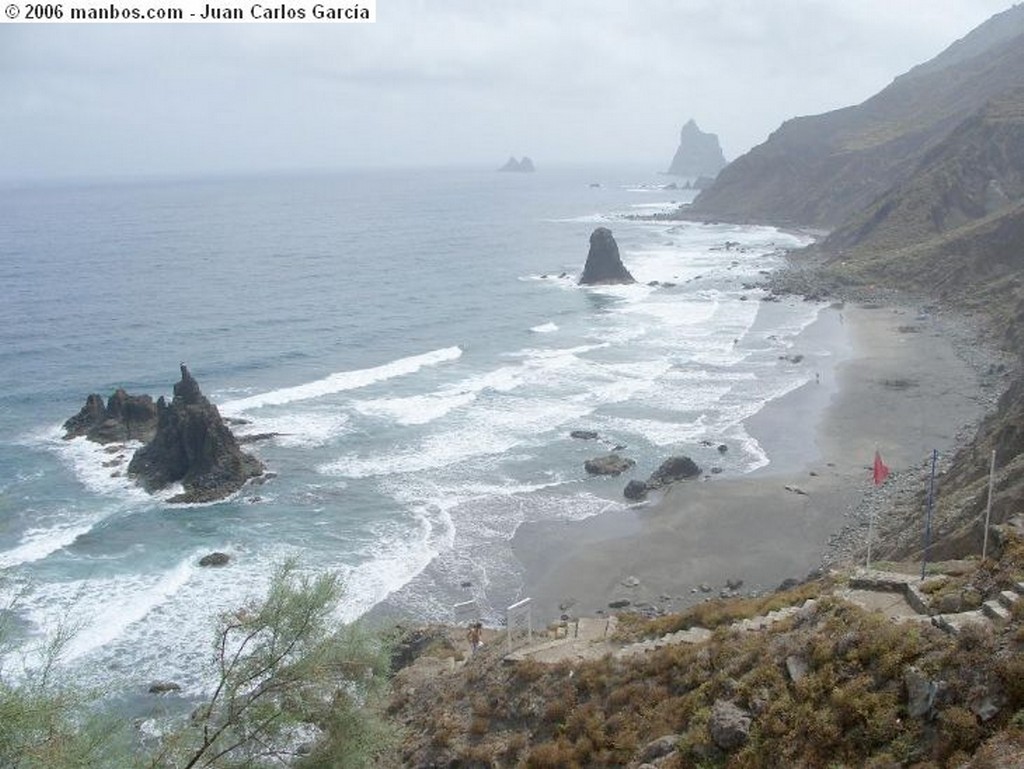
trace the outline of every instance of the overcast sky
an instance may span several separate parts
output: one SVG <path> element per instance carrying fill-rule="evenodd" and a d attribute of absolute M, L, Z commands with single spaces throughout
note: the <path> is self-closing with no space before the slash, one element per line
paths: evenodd
<path fill-rule="evenodd" d="M 717 133 L 730 160 L 760 142 L 785 119 L 861 102 L 912 66 L 930 58 L 995 13 L 1012 6 L 1009 0 L 488 0 L 377 0 L 378 21 L 372 25 L 0 25 L 0 179 L 103 175 L 195 174 L 290 169 L 459 164 L 499 165 L 511 154 L 532 156 L 537 164 L 637 162 L 659 171 L 671 160 L 681 125 L 692 116 L 704 130 Z"/>

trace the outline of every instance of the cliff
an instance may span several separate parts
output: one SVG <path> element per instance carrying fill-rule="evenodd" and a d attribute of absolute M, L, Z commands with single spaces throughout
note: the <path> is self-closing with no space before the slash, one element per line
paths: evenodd
<path fill-rule="evenodd" d="M 890 86 L 861 104 L 820 115 L 795 118 L 784 123 L 766 141 L 725 167 L 712 187 L 701 193 L 688 212 L 689 216 L 833 228 L 839 226 L 912 173 L 928 152 L 944 141 L 964 121 L 992 99 L 1024 83 L 1024 5 L 1018 5 L 993 18 L 927 63 L 895 79 Z"/>

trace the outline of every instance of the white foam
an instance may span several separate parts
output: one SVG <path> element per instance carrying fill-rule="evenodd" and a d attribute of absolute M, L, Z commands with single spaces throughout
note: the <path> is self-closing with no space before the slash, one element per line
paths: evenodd
<path fill-rule="evenodd" d="M 67 441 L 59 438 L 59 428 L 51 434 L 48 444 L 61 460 L 70 465 L 76 476 L 90 492 L 107 496 L 115 496 L 134 501 L 149 501 L 150 497 L 136 482 L 127 476 L 127 469 L 134 452 L 143 445 L 135 441 L 124 444 L 122 448 L 113 454 L 108 451 L 110 447 L 93 442 L 82 436 Z M 119 462 L 115 465 L 103 466 L 111 462 Z"/>
<path fill-rule="evenodd" d="M 536 397 L 525 399 L 499 396 L 487 400 L 486 406 L 476 409 L 454 429 L 436 432 L 413 444 L 373 455 L 351 453 L 317 468 L 324 474 L 358 478 L 421 472 L 455 465 L 477 457 L 500 455 L 525 442 L 537 440 L 540 435 L 590 412 L 591 408 L 563 400 Z"/>
<path fill-rule="evenodd" d="M 407 584 L 423 571 L 439 553 L 452 547 L 455 530 L 449 511 L 451 505 L 443 504 L 418 505 L 412 511 L 417 526 L 398 531 L 394 525 L 379 526 L 374 538 L 375 542 L 362 554 L 368 558 L 365 562 L 347 571 L 345 578 L 346 595 L 339 608 L 339 617 L 343 622 L 353 621 L 394 592 Z"/>
<path fill-rule="evenodd" d="M 359 412 L 365 415 L 389 419 L 401 425 L 417 425 L 426 424 L 442 417 L 454 410 L 473 402 L 477 396 L 473 391 L 446 395 L 438 393 L 400 398 L 378 399 L 354 402 L 353 406 Z"/>
<path fill-rule="evenodd" d="M 315 448 L 327 444 L 348 432 L 350 419 L 348 415 L 340 412 L 321 410 L 299 410 L 281 414 L 261 414 L 247 425 L 235 429 L 236 435 L 241 436 L 264 433 L 278 433 L 272 440 L 278 445 L 297 448 Z"/>
<path fill-rule="evenodd" d="M 417 425 L 429 423 L 446 415 L 454 410 L 472 404 L 480 394 L 487 391 L 500 392 L 510 392 L 522 384 L 520 369 L 506 366 L 438 388 L 435 392 L 423 395 L 357 401 L 352 405 L 358 412 L 371 416 L 388 418 L 402 425 Z"/>
<path fill-rule="evenodd" d="M 559 327 L 553 322 L 548 322 L 531 328 L 530 331 L 534 333 L 543 334 L 551 333 L 557 331 Z"/>
<path fill-rule="evenodd" d="M 7 568 L 42 560 L 72 544 L 77 538 L 90 531 L 97 523 L 108 515 L 108 513 L 90 516 L 83 521 L 60 523 L 46 529 L 31 529 L 25 532 L 17 546 L 0 554 L 0 569 Z"/>
<path fill-rule="evenodd" d="M 221 412 L 233 414 L 267 406 L 279 405 L 317 398 L 341 392 L 368 386 L 375 383 L 414 373 L 426 366 L 432 366 L 458 359 L 462 354 L 462 348 L 453 346 L 414 356 L 399 359 L 377 367 L 339 372 L 322 379 L 301 385 L 277 390 L 227 402 L 220 406 Z"/>

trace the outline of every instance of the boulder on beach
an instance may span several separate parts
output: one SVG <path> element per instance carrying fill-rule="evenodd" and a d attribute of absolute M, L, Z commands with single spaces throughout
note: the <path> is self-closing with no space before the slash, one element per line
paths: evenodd
<path fill-rule="evenodd" d="M 590 247 L 584 270 L 579 282 L 582 285 L 609 284 L 632 284 L 636 281 L 623 264 L 620 257 L 618 246 L 610 229 L 603 227 L 597 227 L 590 236 Z"/>
<path fill-rule="evenodd" d="M 635 501 L 642 500 L 646 495 L 648 491 L 648 485 L 643 481 L 633 479 L 628 482 L 623 493 L 626 498 Z"/>
<path fill-rule="evenodd" d="M 157 429 L 152 441 L 137 451 L 127 471 L 140 481 L 147 491 L 154 492 L 180 481 L 185 491 L 169 500 L 176 503 L 199 503 L 219 500 L 235 492 L 251 478 L 259 476 L 263 471 L 263 466 L 257 459 L 241 451 L 238 442 L 221 418 L 217 409 L 201 392 L 198 384 L 185 365 L 181 364 L 181 380 L 174 385 L 174 397 L 169 405 L 162 396 L 156 403 L 158 418 Z"/>
<path fill-rule="evenodd" d="M 146 442 L 152 439 L 157 427 L 157 411 L 155 403 L 149 395 L 130 395 L 123 389 L 119 388 L 110 396 L 105 405 L 101 395 L 90 394 L 81 410 L 63 424 L 65 440 L 81 436 L 100 444 L 119 443 L 134 440 Z"/>
<path fill-rule="evenodd" d="M 646 485 L 652 489 L 659 488 L 674 482 L 699 476 L 702 470 L 693 460 L 685 456 L 674 456 L 665 460 L 649 478 Z"/>
<path fill-rule="evenodd" d="M 587 460 L 584 464 L 586 472 L 593 475 L 609 475 L 616 476 L 629 469 L 635 465 L 635 461 L 629 458 L 625 458 L 615 454 L 607 455 Z"/>
<path fill-rule="evenodd" d="M 596 431 L 586 430 L 574 430 L 570 432 L 570 437 L 574 439 L 585 440 L 595 440 L 600 436 Z"/>

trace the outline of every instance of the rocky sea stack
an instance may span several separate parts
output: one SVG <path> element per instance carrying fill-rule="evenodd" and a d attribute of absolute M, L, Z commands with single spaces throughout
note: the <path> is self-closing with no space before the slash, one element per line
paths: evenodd
<path fill-rule="evenodd" d="M 119 388 L 110 396 L 105 405 L 102 396 L 91 393 L 79 413 L 67 420 L 63 426 L 66 441 L 83 435 L 92 441 L 103 444 L 126 442 L 135 440 L 146 442 L 152 439 L 156 431 L 157 421 L 157 407 L 149 395 L 134 396 Z"/>
<path fill-rule="evenodd" d="M 609 284 L 629 284 L 637 282 L 622 263 L 617 244 L 610 230 L 604 227 L 599 227 L 590 235 L 590 247 L 584 271 L 579 281 L 580 285 Z"/>
<path fill-rule="evenodd" d="M 691 119 L 683 127 L 680 134 L 680 143 L 667 172 L 669 174 L 688 177 L 714 177 L 727 164 L 716 134 L 701 132 L 695 121 Z"/>
<path fill-rule="evenodd" d="M 147 491 L 157 491 L 177 482 L 183 484 L 184 490 L 169 501 L 177 503 L 200 503 L 222 499 L 238 490 L 250 479 L 262 474 L 263 466 L 257 459 L 241 451 L 237 440 L 223 421 L 217 409 L 201 392 L 198 384 L 182 363 L 180 381 L 173 386 L 174 397 L 169 405 L 162 396 L 156 403 L 157 426 L 154 438 L 137 452 L 129 464 L 128 473 L 138 478 Z"/>

